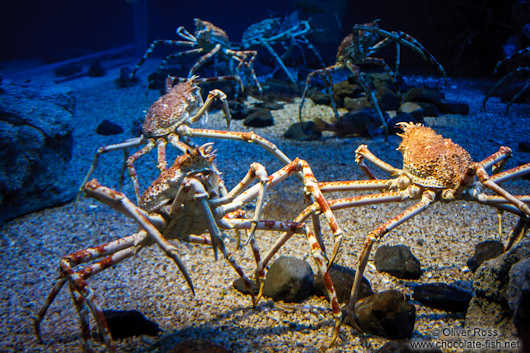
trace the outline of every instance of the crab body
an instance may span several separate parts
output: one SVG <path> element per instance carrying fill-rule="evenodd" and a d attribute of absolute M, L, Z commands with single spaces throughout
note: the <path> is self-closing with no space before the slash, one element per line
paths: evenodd
<path fill-rule="evenodd" d="M 221 58 L 225 63 L 230 74 L 236 75 L 242 75 L 245 68 L 245 77 L 249 76 L 253 83 L 261 93 L 262 89 L 254 70 L 253 65 L 257 52 L 253 50 L 238 50 L 230 41 L 225 31 L 208 21 L 194 18 L 195 28 L 193 34 L 189 32 L 182 26 L 178 27 L 175 33 L 184 40 L 157 40 L 153 41 L 142 58 L 131 72 L 129 79 L 133 80 L 137 71 L 158 46 L 163 45 L 178 46 L 187 47 L 188 49 L 168 55 L 164 58 L 159 67 L 157 73 L 163 69 L 174 59 L 191 55 L 199 54 L 200 56 L 188 72 L 188 78 L 190 78 L 212 58 Z M 214 67 L 215 73 L 217 77 L 217 67 Z M 234 69 L 233 62 L 237 64 Z"/>
<path fill-rule="evenodd" d="M 401 152 L 403 156 L 403 173 L 411 179 L 412 183 L 426 188 L 441 189 L 453 189 L 458 186 L 465 176 L 467 170 L 473 162 L 468 152 L 450 139 L 444 138 L 428 127 L 410 124 L 401 124 L 404 133 L 399 135 L 403 139 L 397 150 Z"/>
<path fill-rule="evenodd" d="M 217 44 L 221 44 L 222 46 L 229 47 L 231 43 L 228 36 L 225 31 L 218 27 L 214 25 L 210 22 L 196 18 L 194 19 L 195 25 L 195 30 L 194 35 L 197 40 L 197 45 L 205 50 L 212 50 Z"/>
<path fill-rule="evenodd" d="M 178 126 L 187 121 L 191 114 L 199 105 L 202 101 L 200 94 L 200 89 L 197 84 L 195 76 L 186 81 L 173 85 L 171 78 L 168 77 L 166 81 L 166 93 L 155 101 L 148 111 L 145 118 L 142 129 L 145 137 L 160 137 L 166 135 L 175 131 Z"/>
<path fill-rule="evenodd" d="M 398 169 L 381 160 L 371 153 L 366 145 L 359 146 L 356 150 L 356 162 L 371 180 L 359 180 L 324 182 L 317 184 L 322 192 L 365 191 L 369 190 L 377 192 L 366 195 L 360 195 L 338 199 L 328 199 L 329 206 L 333 210 L 376 204 L 395 203 L 414 200 L 413 204 L 399 214 L 383 223 L 368 234 L 359 256 L 358 265 L 347 310 L 348 318 L 355 320 L 354 309 L 363 275 L 373 244 L 400 225 L 406 222 L 427 209 L 436 202 L 471 201 L 495 208 L 501 212 L 506 211 L 520 217 L 510 236 L 505 248 L 509 249 L 516 239 L 522 237 L 530 225 L 530 195 L 513 195 L 499 185 L 506 181 L 530 173 L 530 163 L 501 172 L 500 171 L 512 153 L 510 148 L 502 147 L 495 153 L 479 162 L 474 162 L 466 150 L 451 140 L 438 134 L 433 130 L 420 124 L 400 123 L 402 140 L 398 148 L 403 157 L 403 169 Z M 364 162 L 368 161 L 377 167 L 396 177 L 391 179 L 378 179 Z M 494 171 L 490 176 L 486 170 L 490 168 Z"/>
<path fill-rule="evenodd" d="M 285 64 L 284 61 L 289 55 L 294 47 L 299 47 L 304 63 L 306 62 L 303 49 L 304 46 L 311 50 L 321 65 L 325 65 L 318 51 L 305 36 L 313 31 L 310 26 L 309 21 L 301 20 L 296 11 L 287 16 L 283 17 L 265 19 L 248 27 L 243 34 L 242 39 L 241 46 L 247 49 L 251 48 L 264 47 L 266 48 L 282 70 L 284 71 L 291 82 L 296 85 L 298 81 Z M 280 46 L 284 52 L 281 56 L 277 52 Z M 279 47 L 275 50 L 273 47 Z"/>

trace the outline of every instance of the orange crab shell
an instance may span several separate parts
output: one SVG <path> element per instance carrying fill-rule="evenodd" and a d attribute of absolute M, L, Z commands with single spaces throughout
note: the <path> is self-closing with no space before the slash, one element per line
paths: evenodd
<path fill-rule="evenodd" d="M 211 166 L 216 156 L 211 143 L 208 143 L 200 147 L 196 146 L 185 154 L 178 157 L 170 168 L 158 177 L 143 194 L 139 201 L 139 206 L 149 213 L 165 204 L 170 200 L 175 197 L 178 188 L 175 188 L 174 184 L 180 184 L 184 178 L 192 171 L 200 171 L 213 170 Z"/>
<path fill-rule="evenodd" d="M 467 169 L 473 161 L 468 152 L 449 138 L 444 138 L 433 130 L 420 124 L 406 123 L 401 123 L 400 126 L 404 132 L 403 134 L 397 134 L 403 139 L 397 150 L 401 152 L 403 156 L 403 171 L 415 184 L 430 188 L 438 188 L 451 189 L 455 188 L 462 179 Z"/>

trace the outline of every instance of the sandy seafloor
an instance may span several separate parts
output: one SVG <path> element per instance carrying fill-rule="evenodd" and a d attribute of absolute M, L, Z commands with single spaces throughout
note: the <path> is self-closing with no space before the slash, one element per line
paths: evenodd
<path fill-rule="evenodd" d="M 222 257 L 215 263 L 211 248 L 176 243 L 194 282 L 196 295 L 192 295 L 176 266 L 155 246 L 144 249 L 134 257 L 90 279 L 89 283 L 97 294 L 104 309 L 128 310 L 135 309 L 160 325 L 162 332 L 158 337 L 143 336 L 116 341 L 119 352 L 164 352 L 180 341 L 192 338 L 209 340 L 236 352 L 315 352 L 325 350 L 333 328 L 331 311 L 325 299 L 313 296 L 291 311 L 276 306 L 270 309 L 263 299 L 257 309 L 252 309 L 250 299 L 231 287 L 236 274 Z M 0 230 L 0 352 L 81 352 L 83 348 L 77 314 L 66 286 L 59 294 L 41 325 L 44 344 L 39 344 L 33 333 L 32 318 L 42 305 L 58 274 L 58 264 L 61 256 L 87 247 L 101 244 L 133 233 L 137 229 L 134 221 L 91 199 L 82 199 L 77 205 L 73 202 L 27 215 L 5 223 Z M 495 210 L 481 205 L 457 202 L 449 204 L 437 204 L 387 235 L 382 244 L 407 244 L 422 264 L 423 274 L 420 280 L 406 281 L 376 272 L 373 260 L 375 246 L 365 274 L 375 291 L 398 289 L 411 295 L 412 284 L 444 281 L 469 280 L 473 277 L 465 265 L 477 242 L 497 238 L 497 215 Z M 71 171 L 80 182 L 89 167 L 97 147 L 119 142 L 132 137 L 130 130 L 134 120 L 143 118 L 146 110 L 160 96 L 158 91 L 146 89 L 146 69 L 140 70 L 141 84 L 124 89 L 117 88 L 113 81 L 119 75 L 116 68 L 101 78 L 83 78 L 64 83 L 73 89 L 76 101 L 74 144 Z M 518 143 L 530 136 L 529 105 L 514 104 L 507 114 L 498 98 L 489 99 L 487 113 L 481 107 L 484 91 L 493 81 L 449 79 L 445 98 L 469 102 L 470 115 L 448 115 L 425 119 L 426 124 L 467 149 L 476 161 L 497 151 L 501 145 L 512 147 L 514 155 L 507 164 L 507 169 L 530 160 L 530 154 L 518 151 Z M 337 138 L 327 133 L 319 141 L 299 142 L 282 138 L 286 127 L 297 121 L 297 103 L 274 112 L 275 126 L 253 130 L 258 134 L 272 141 L 291 158 L 299 157 L 308 161 L 319 181 L 365 179 L 354 159 L 354 151 L 359 144 L 367 144 L 372 152 L 394 166 L 401 167 L 400 154 L 395 150 L 401 138 L 392 135 L 385 144 L 383 136 L 372 138 Z M 411 203 L 365 207 L 335 212 L 346 234 L 337 263 L 355 268 L 364 237 L 368 231 L 400 212 Z M 232 188 L 244 175 L 253 161 L 261 162 L 271 174 L 283 165 L 259 146 L 238 142 L 216 141 L 217 162 L 227 185 Z M 295 177 L 268 190 L 265 219 L 290 220 L 303 209 L 301 187 Z M 435 328 L 463 328 L 464 316 L 431 309 L 413 301 L 417 311 L 413 340 L 432 340 Z M 342 326 L 337 344 L 326 352 L 373 352 L 383 345 L 387 339 L 357 333 L 348 326 Z M 105 185 L 117 188 L 123 153 L 115 152 L 104 155 L 94 176 Z M 306 241 L 300 236 L 294 236 L 279 253 L 308 260 L 316 271 Z M 146 186 L 156 175 L 154 154 L 137 163 L 142 185 Z M 124 134 L 101 137 L 95 133 L 96 125 L 108 118 L 125 128 Z M 239 262 L 249 275 L 253 270 L 253 258 L 248 247 L 236 253 Z M 514 194 L 530 193 L 530 181 L 520 179 L 504 184 Z M 279 235 L 272 232 L 258 232 L 259 247 L 265 252 Z M 206 127 L 224 128 L 222 116 L 213 112 Z M 503 217 L 505 234 L 515 223 L 514 216 Z M 231 130 L 251 131 L 239 121 L 232 121 Z M 132 190 L 128 182 L 123 191 L 132 198 Z M 199 145 L 207 140 L 195 140 Z"/>

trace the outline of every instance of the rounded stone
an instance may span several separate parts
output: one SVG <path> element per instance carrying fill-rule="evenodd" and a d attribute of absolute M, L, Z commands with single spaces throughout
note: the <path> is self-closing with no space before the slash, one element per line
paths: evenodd
<path fill-rule="evenodd" d="M 295 302 L 300 302 L 312 293 L 313 289 L 314 274 L 309 264 L 305 261 L 294 257 L 286 256 L 280 256 L 271 266 L 266 276 L 263 293 L 266 296 L 271 298 L 276 301 Z"/>

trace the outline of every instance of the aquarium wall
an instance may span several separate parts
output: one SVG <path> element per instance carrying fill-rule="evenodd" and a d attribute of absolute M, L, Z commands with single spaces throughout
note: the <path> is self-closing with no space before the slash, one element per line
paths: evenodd
<path fill-rule="evenodd" d="M 60 0 L 51 2 L 35 1 L 4 2 L 0 16 L 1 46 L 0 63 L 31 61 L 33 65 L 57 62 L 134 43 L 138 48 L 136 56 L 154 39 L 177 39 L 175 31 L 178 26 L 185 26 L 189 31 L 193 31 L 193 18 L 199 18 L 210 21 L 226 31 L 231 41 L 239 43 L 242 34 L 250 25 L 267 18 L 282 16 L 297 11 L 302 19 L 312 18 L 311 27 L 316 30 L 311 37 L 329 65 L 333 63 L 340 40 L 351 31 L 352 25 L 381 19 L 380 26 L 385 29 L 405 32 L 414 36 L 438 59 L 451 75 L 473 76 L 490 75 L 496 62 L 512 47 L 526 47 L 529 40 L 525 35 L 525 26 L 529 21 L 528 1 L 502 1 L 484 0 L 462 1 L 432 1 L 408 0 L 396 2 L 377 0 L 372 1 L 338 0 L 329 2 L 296 0 L 259 2 L 215 1 L 194 1 L 100 0 L 84 2 Z M 403 49 L 402 68 L 406 70 L 421 70 L 428 67 L 420 57 Z M 156 55 L 164 55 L 163 51 Z"/>

